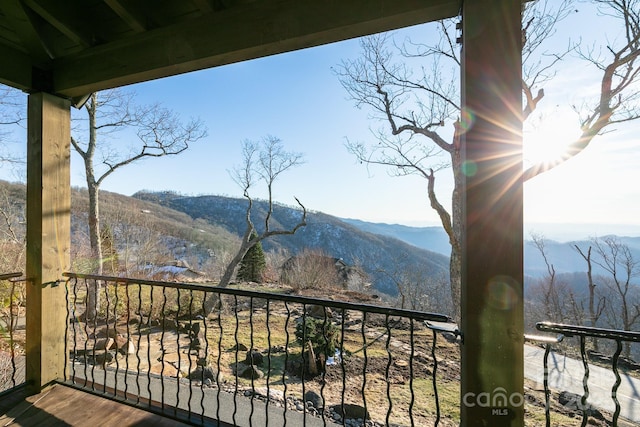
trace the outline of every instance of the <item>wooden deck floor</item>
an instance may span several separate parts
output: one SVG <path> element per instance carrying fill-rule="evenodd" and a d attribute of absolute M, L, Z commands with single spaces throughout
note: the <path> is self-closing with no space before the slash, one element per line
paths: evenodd
<path fill-rule="evenodd" d="M 49 427 L 69 426 L 80 427 L 96 427 L 159 426 L 189 426 L 187 424 L 118 402 L 103 398 L 60 384 L 56 384 L 46 391 L 37 395 L 29 396 L 21 389 L 0 398 L 0 426 Z"/>

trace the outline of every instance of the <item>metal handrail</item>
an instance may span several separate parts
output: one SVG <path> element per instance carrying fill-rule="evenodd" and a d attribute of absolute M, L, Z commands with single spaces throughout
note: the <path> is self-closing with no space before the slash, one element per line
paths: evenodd
<path fill-rule="evenodd" d="M 549 322 L 540 322 L 536 324 L 536 329 L 542 332 L 552 332 L 558 334 L 556 338 L 528 336 L 537 341 L 541 341 L 545 344 L 544 363 L 544 386 L 546 406 L 546 427 L 550 426 L 550 414 L 549 401 L 550 391 L 548 381 L 548 358 L 552 345 L 561 342 L 564 337 L 578 337 L 580 352 L 584 370 L 583 379 L 583 390 L 579 407 L 582 412 L 582 426 L 587 425 L 589 416 L 588 405 L 587 401 L 590 393 L 588 383 L 590 373 L 586 345 L 586 338 L 608 339 L 615 342 L 616 348 L 611 360 L 611 368 L 616 379 L 611 390 L 611 398 L 615 405 L 615 409 L 612 418 L 612 425 L 617 425 L 621 410 L 620 403 L 617 398 L 617 392 L 621 382 L 621 378 L 618 365 L 624 342 L 640 342 L 640 332 L 619 330 Z"/>
<path fill-rule="evenodd" d="M 206 413 L 218 420 L 231 416 L 228 422 L 237 423 L 238 401 L 244 395 L 250 398 L 250 420 L 257 411 L 253 404 L 258 385 L 264 383 L 269 397 L 272 384 L 281 383 L 285 399 L 281 414 L 285 423 L 292 412 L 301 411 L 302 424 L 312 426 L 306 394 L 314 388 L 306 377 L 306 349 L 309 338 L 307 326 L 317 328 L 326 342 L 337 337 L 333 376 L 342 377 L 342 398 L 329 413 L 325 407 L 312 411 L 322 424 L 346 421 L 348 407 L 355 406 L 344 401 L 347 386 L 357 377 L 362 385 L 351 391 L 361 402 L 362 418 L 367 418 L 374 405 L 370 395 L 371 362 L 384 357 L 386 385 L 387 424 L 399 408 L 405 408 L 411 425 L 424 425 L 413 418 L 418 411 L 416 381 L 420 376 L 416 369 L 428 362 L 434 369 L 424 367 L 426 378 L 432 377 L 435 399 L 435 426 L 439 425 L 441 413 L 436 380 L 438 362 L 435 356 L 437 333 L 460 334 L 448 316 L 374 305 L 198 284 L 168 282 L 108 276 L 64 273 L 70 310 L 68 368 L 65 377 L 78 386 L 99 393 L 113 393 L 105 386 L 108 380 L 112 389 L 125 388 L 120 392 L 142 405 L 143 400 L 155 401 L 163 413 L 179 407 L 187 412 L 190 422 L 204 423 Z M 143 298 L 147 298 L 146 304 L 155 309 L 162 348 L 185 348 L 185 339 L 191 343 L 199 338 L 203 353 L 216 373 L 214 378 L 206 383 L 203 368 L 195 375 L 190 356 L 178 353 L 177 363 L 190 372 L 188 382 L 168 378 L 164 370 L 151 374 L 146 366 L 150 364 L 150 308 L 140 309 Z M 116 360 L 107 366 L 102 352 L 82 341 L 86 337 L 95 337 L 104 326 L 113 333 L 124 333 L 136 347 L 135 359 Z M 251 373 L 249 390 L 239 388 L 239 364 L 243 363 L 246 349 L 240 350 L 240 331 L 250 342 L 246 361 L 253 360 L 254 345 L 262 349 L 264 378 L 259 381 Z M 91 286 L 106 299 L 101 322 L 88 321 L 76 312 L 82 304 L 82 295 Z M 408 370 L 410 402 L 397 400 L 389 380 L 397 369 Z M 204 310 L 204 299 L 212 294 L 226 297 L 225 308 L 231 317 L 224 318 L 218 308 L 206 318 L 194 315 Z M 326 371 L 324 366 L 319 372 L 319 399 L 325 402 Z M 418 338 L 418 330 L 433 333 L 430 360 L 423 357 L 429 349 L 429 342 Z M 229 367 L 229 358 L 234 369 L 232 376 L 223 383 L 217 373 Z M 266 426 L 271 423 L 270 396 L 263 407 Z M 302 387 L 303 401 L 293 404 L 286 399 L 297 394 L 296 387 Z M 282 374 L 272 372 L 272 364 L 279 360 Z M 179 320 L 181 327 L 174 331 L 165 326 Z M 190 335 L 193 329 L 201 330 L 202 335 Z M 172 298 L 173 308 L 167 310 L 168 298 Z M 223 388 L 233 396 L 230 403 Z M 297 378 L 294 382 L 288 381 L 291 374 Z M 276 328 L 285 328 L 279 333 L 274 334 Z M 284 349 L 272 347 L 274 342 Z M 354 342 L 360 349 L 354 350 Z"/>
<path fill-rule="evenodd" d="M 633 342 L 640 342 L 640 332 L 619 330 L 609 329 L 605 328 L 591 327 L 549 322 L 540 322 L 536 324 L 536 328 L 540 331 L 545 332 L 552 332 L 562 334 L 567 337 L 578 336 L 601 338 Z"/>
<path fill-rule="evenodd" d="M 367 304 L 330 300 L 318 298 L 265 292 L 231 288 L 223 288 L 210 285 L 202 285 L 190 283 L 174 282 L 167 282 L 110 276 L 70 273 L 63 273 L 63 277 L 90 280 L 99 280 L 107 282 L 116 282 L 120 284 L 127 284 L 148 285 L 169 288 L 206 292 L 214 292 L 218 294 L 261 299 L 277 298 L 279 301 L 322 306 L 347 310 L 364 310 L 370 313 L 382 314 L 391 316 L 408 317 L 421 321 L 444 322 L 452 322 L 451 317 L 443 314 L 410 310 Z"/>
<path fill-rule="evenodd" d="M 21 272 L 13 272 L 11 273 L 0 273 L 0 280 L 7 280 L 23 276 L 23 273 Z"/>

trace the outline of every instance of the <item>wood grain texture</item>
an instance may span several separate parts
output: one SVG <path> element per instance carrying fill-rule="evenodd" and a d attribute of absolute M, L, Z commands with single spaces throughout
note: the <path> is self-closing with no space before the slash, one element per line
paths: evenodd
<path fill-rule="evenodd" d="M 65 330 L 67 318 L 66 296 L 62 273 L 70 269 L 70 101 L 49 94 L 37 93 L 29 95 L 28 107 L 27 188 L 27 242 L 26 275 L 29 281 L 26 286 L 28 306 L 26 322 L 27 340 L 26 345 L 27 367 L 27 382 L 31 384 L 34 392 L 38 392 L 49 383 L 63 377 L 65 349 Z"/>
<path fill-rule="evenodd" d="M 106 427 L 144 426 L 165 427 L 174 426 L 178 427 L 190 425 L 179 421 L 148 412 L 142 409 L 116 402 L 60 384 L 57 384 L 37 395 L 27 396 L 24 389 L 17 390 L 13 393 L 3 396 L 0 400 L 0 425 L 31 427 L 33 426 L 44 427 L 75 426 Z"/>

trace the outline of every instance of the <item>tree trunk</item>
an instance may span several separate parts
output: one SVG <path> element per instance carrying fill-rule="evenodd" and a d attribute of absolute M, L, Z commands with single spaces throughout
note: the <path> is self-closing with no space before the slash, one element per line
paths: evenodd
<path fill-rule="evenodd" d="M 452 305 L 452 309 L 451 316 L 457 321 L 460 317 L 460 300 L 461 278 L 461 256 L 460 252 L 452 248 L 450 262 L 450 286 Z"/>
<path fill-rule="evenodd" d="M 632 326 L 629 317 L 629 309 L 627 299 L 627 291 L 623 292 L 620 292 L 622 300 L 622 306 L 623 327 L 624 331 L 630 331 Z M 624 346 L 624 355 L 626 358 L 630 358 L 631 350 L 631 344 L 629 341 L 625 341 Z"/>
<path fill-rule="evenodd" d="M 126 166 L 146 157 L 160 157 L 179 154 L 189 147 L 189 143 L 202 138 L 206 135 L 199 120 L 191 121 L 184 127 L 172 112 L 156 106 L 152 108 L 135 106 L 130 103 L 132 97 L 121 93 L 116 90 L 110 90 L 105 93 L 104 97 L 95 92 L 90 97 L 84 108 L 88 116 L 88 141 L 83 142 L 70 135 L 70 141 L 77 153 L 83 158 L 89 197 L 89 230 L 92 262 L 91 273 L 99 275 L 103 274 L 103 250 L 101 240 L 101 230 L 99 222 L 99 188 L 103 180 L 119 168 Z M 94 159 L 97 149 L 99 131 L 112 132 L 125 127 L 135 127 L 140 144 L 139 150 L 134 148 L 128 155 L 121 155 L 107 147 L 104 152 L 107 157 L 102 160 L 103 173 L 96 178 Z M 99 296 L 100 280 L 88 285 L 85 316 L 89 320 L 95 319 L 99 310 Z"/>
<path fill-rule="evenodd" d="M 591 247 L 589 247 L 587 258 L 588 269 L 587 274 L 588 279 L 589 299 L 589 305 L 590 327 L 596 327 L 597 319 L 600 316 L 596 313 L 595 302 L 595 285 L 593 281 L 592 273 L 591 254 Z M 598 340 L 596 337 L 593 337 L 592 341 L 595 351 L 599 351 Z"/>
<path fill-rule="evenodd" d="M 93 94 L 89 109 L 89 143 L 86 151 L 83 155 L 89 200 L 89 211 L 88 218 L 91 254 L 92 269 L 91 273 L 99 275 L 102 274 L 102 253 L 99 218 L 99 183 L 96 181 L 93 160 L 96 148 L 97 141 L 96 118 L 97 95 Z M 87 320 L 95 320 L 98 314 L 99 300 L 99 283 L 96 281 L 91 281 L 87 286 L 86 310 L 85 313 Z"/>
<path fill-rule="evenodd" d="M 444 227 L 447 232 L 451 246 L 450 269 L 450 282 L 452 309 L 452 315 L 456 320 L 460 319 L 460 308 L 462 264 L 461 265 L 462 251 L 461 245 L 464 227 L 462 202 L 463 178 L 463 166 L 459 149 L 460 145 L 459 126 L 456 124 L 456 132 L 452 146 L 451 156 L 454 181 L 454 187 L 452 193 L 451 223 L 449 227 Z"/>
<path fill-rule="evenodd" d="M 250 242 L 249 238 L 252 230 L 248 230 L 243 238 L 240 248 L 234 257 L 228 265 L 217 287 L 222 288 L 226 288 L 229 284 L 236 268 L 250 247 Z M 215 309 L 222 309 L 222 302 L 219 295 L 215 292 L 208 292 L 203 305 L 204 315 L 206 317 L 211 315 Z"/>
<path fill-rule="evenodd" d="M 99 197 L 98 199 L 99 186 L 94 182 L 88 186 L 89 200 L 89 215 L 88 219 L 92 262 L 92 274 L 101 275 L 103 262 L 99 220 Z M 85 310 L 87 320 L 95 320 L 97 316 L 100 302 L 99 281 L 90 281 L 87 285 L 86 312 Z"/>
<path fill-rule="evenodd" d="M 314 377 L 318 375 L 318 369 L 315 352 L 314 353 L 313 346 L 309 340 L 307 343 L 307 349 L 303 358 L 306 363 L 306 369 L 310 376 Z"/>
<path fill-rule="evenodd" d="M 452 197 L 452 233 L 449 237 L 451 245 L 450 272 L 450 281 L 452 304 L 452 316 L 456 319 L 460 319 L 461 276 L 462 272 L 461 260 L 462 252 L 461 244 L 464 224 L 463 219 L 462 198 L 460 194 L 462 190 L 462 179 L 461 166 L 458 153 L 452 156 L 453 161 L 454 177 L 454 187 Z"/>

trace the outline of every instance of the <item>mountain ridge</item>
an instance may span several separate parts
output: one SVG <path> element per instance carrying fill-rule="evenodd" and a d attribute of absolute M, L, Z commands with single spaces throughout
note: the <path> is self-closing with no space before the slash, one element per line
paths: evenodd
<path fill-rule="evenodd" d="M 425 227 L 415 227 L 397 224 L 377 223 L 372 223 L 356 219 L 344 219 L 344 221 L 369 232 L 392 236 L 422 248 L 434 251 L 448 256 L 450 252 L 450 247 L 446 233 L 442 227 L 429 226 Z M 547 258 L 557 273 L 586 273 L 587 267 L 585 261 L 575 248 L 575 244 L 585 251 L 593 243 L 591 238 L 579 238 L 560 241 L 553 238 L 547 238 L 542 234 L 537 235 L 543 238 Z M 547 273 L 547 268 L 541 253 L 535 247 L 532 239 L 525 239 L 524 253 L 525 261 L 525 276 L 541 277 Z M 614 237 L 629 248 L 635 260 L 640 260 L 640 237 L 609 233 L 597 237 L 599 238 Z M 594 266 L 594 274 L 605 273 L 598 266 Z M 600 229 L 606 229 L 604 224 L 598 224 Z M 565 235 L 577 233 L 575 232 L 565 233 Z M 551 224 L 550 229 L 556 228 Z M 613 224 L 613 229 L 617 228 Z M 562 231 L 557 229 L 556 232 Z"/>
<path fill-rule="evenodd" d="M 293 255 L 300 252 L 301 248 L 320 249 L 330 256 L 342 259 L 349 264 L 361 267 L 372 279 L 378 291 L 391 295 L 397 294 L 397 286 L 393 281 L 391 275 L 401 266 L 408 268 L 422 268 L 428 275 L 437 276 L 448 271 L 448 256 L 416 246 L 394 237 L 371 233 L 361 229 L 338 218 L 321 212 L 307 212 L 307 226 L 300 228 L 294 235 L 274 236 L 262 241 L 264 251 L 286 251 Z M 220 225 L 234 234 L 242 235 L 246 228 L 245 216 L 248 200 L 216 195 L 186 196 L 171 192 L 138 192 L 131 197 L 160 204 L 190 215 L 194 219 L 199 219 Z M 274 203 L 269 229 L 290 229 L 299 222 L 302 212 L 299 208 L 294 208 Z M 263 200 L 254 200 L 251 215 L 258 232 L 263 232 L 268 203 Z"/>
<path fill-rule="evenodd" d="M 448 239 L 442 227 L 415 227 L 397 224 L 374 223 L 356 219 L 344 219 L 320 212 L 308 212 L 308 225 L 291 236 L 275 236 L 262 242 L 265 250 L 281 251 L 294 255 L 305 247 L 322 249 L 328 256 L 341 258 L 349 264 L 363 268 L 377 284 L 377 291 L 392 295 L 398 294 L 397 284 L 389 276 L 410 269 L 424 269 L 422 277 L 448 276 L 449 248 Z M 101 190 L 102 212 L 106 223 L 116 223 L 123 218 L 130 222 L 112 230 L 126 240 L 123 250 L 130 252 L 135 246 L 130 237 L 137 227 L 148 225 L 166 235 L 159 240 L 167 260 L 184 258 L 204 262 L 213 255 L 231 251 L 245 229 L 247 199 L 213 195 L 189 196 L 170 191 L 158 192 L 143 191 L 130 196 Z M 586 263 L 574 247 L 588 248 L 592 242 L 586 238 L 563 242 L 544 238 L 547 257 L 557 273 L 586 273 Z M 88 203 L 85 189 L 74 188 L 72 192 L 72 233 L 76 244 L 86 245 L 86 215 Z M 547 267 L 539 252 L 528 239 L 524 248 L 526 277 L 539 278 L 547 274 Z M 299 208 L 275 203 L 272 228 L 289 228 L 300 220 L 301 212 Z M 3 191 L 23 209 L 25 198 L 25 185 L 2 182 Z M 266 201 L 255 199 L 253 219 L 260 232 L 264 226 L 264 217 L 268 206 Z M 640 260 L 640 237 L 628 236 L 615 236 L 624 244 L 628 246 L 636 260 Z M 131 209 L 135 214 L 122 214 Z"/>

